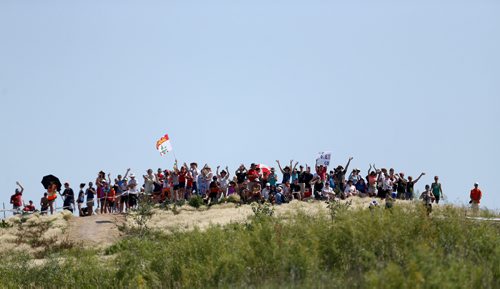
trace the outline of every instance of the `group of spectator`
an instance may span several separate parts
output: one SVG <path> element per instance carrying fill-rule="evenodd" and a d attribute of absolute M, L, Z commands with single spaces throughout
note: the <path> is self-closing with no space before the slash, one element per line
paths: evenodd
<path fill-rule="evenodd" d="M 395 173 L 395 169 L 377 168 L 374 164 L 369 166 L 366 176 L 361 176 L 361 170 L 357 168 L 349 171 L 352 156 L 345 166 L 338 165 L 335 169 L 328 171 L 326 166 L 316 165 L 313 172 L 309 165 L 302 166 L 292 160 L 284 168 L 280 161 L 276 161 L 278 169 L 253 163 L 248 168 L 242 163 L 232 176 L 228 168 L 221 170 L 219 165 L 214 172 L 206 163 L 200 170 L 197 163 L 178 165 L 176 160 L 172 170 L 158 169 L 155 174 L 151 168 L 142 177 L 142 185 L 140 185 L 135 175 L 128 169 L 124 175 L 119 175 L 112 180 L 110 174 L 99 172 L 95 182 L 83 183 L 79 184 L 79 193 L 75 194 L 69 183 L 64 183 L 64 190 L 60 194 L 64 200 L 63 208 L 72 211 L 76 208 L 81 216 L 91 215 L 95 212 L 100 214 L 125 212 L 136 207 L 140 195 L 145 196 L 158 203 L 187 201 L 194 196 L 201 198 L 209 205 L 231 197 L 242 203 L 259 202 L 269 202 L 277 205 L 294 200 L 319 200 L 330 201 L 337 198 L 346 199 L 351 197 L 414 200 L 415 185 L 426 173 L 422 173 L 415 179 L 411 176 L 406 177 L 403 172 Z M 435 175 L 433 184 L 425 186 L 425 190 L 420 196 L 426 206 L 431 207 L 433 202 L 438 204 L 443 197 L 443 192 L 439 177 Z M 23 203 L 21 198 L 24 188 L 18 183 L 19 188 L 10 200 L 14 209 L 20 209 Z M 40 202 L 42 213 L 54 212 L 53 203 L 45 193 Z M 471 193 L 471 204 L 479 204 L 482 195 L 476 183 L 475 191 Z M 23 210 L 30 212 L 35 211 L 32 200 Z M 97 209 L 93 208 L 97 203 Z"/>

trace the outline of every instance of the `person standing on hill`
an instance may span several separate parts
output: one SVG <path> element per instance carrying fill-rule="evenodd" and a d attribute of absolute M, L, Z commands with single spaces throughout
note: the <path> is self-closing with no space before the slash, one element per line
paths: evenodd
<path fill-rule="evenodd" d="M 65 189 L 62 194 L 63 198 L 64 196 L 63 209 L 66 210 L 67 210 L 73 213 L 73 209 L 75 200 L 74 195 L 74 191 L 70 187 L 69 183 L 66 182 L 64 185 Z"/>
<path fill-rule="evenodd" d="M 91 216 L 92 216 L 94 212 L 93 210 L 94 204 L 94 200 L 96 193 L 95 188 L 94 190 L 93 183 L 91 182 L 89 182 L 88 187 L 85 193 L 85 194 L 87 198 L 87 203 L 86 201 L 88 215 Z"/>
<path fill-rule="evenodd" d="M 420 195 L 420 199 L 423 200 L 425 206 L 427 210 L 427 214 L 429 215 L 432 211 L 432 203 L 435 199 L 435 197 L 432 192 L 429 185 L 426 185 L 425 187 L 425 191 Z"/>
<path fill-rule="evenodd" d="M 409 175 L 408 180 L 405 180 L 406 184 L 406 187 L 405 200 L 413 200 L 414 196 L 414 186 L 421 178 L 421 177 L 425 175 L 425 173 L 421 173 L 419 177 L 415 180 L 410 176 Z M 404 178 L 403 179 L 404 181 Z"/>
<path fill-rule="evenodd" d="M 478 211 L 481 198 L 482 198 L 482 192 L 479 188 L 479 184 L 477 182 L 475 183 L 474 184 L 474 189 L 471 190 L 470 195 L 470 199 L 471 199 L 469 203 L 470 203 L 473 211 L 476 212 Z"/>
<path fill-rule="evenodd" d="M 44 193 L 44 196 L 41 198 L 40 203 L 41 209 L 41 213 L 42 215 L 46 215 L 49 209 L 49 206 L 48 193 Z"/>
<path fill-rule="evenodd" d="M 12 214 L 18 214 L 21 209 L 21 206 L 23 206 L 22 192 L 23 194 L 24 190 L 24 189 L 22 185 L 18 182 L 16 182 L 20 189 L 16 188 L 15 190 L 15 194 L 11 196 L 10 202 L 13 206 L 14 213 Z"/>
<path fill-rule="evenodd" d="M 83 216 L 82 206 L 85 201 L 85 194 L 84 190 L 83 190 L 86 184 L 85 183 L 81 183 L 79 193 L 77 199 L 77 203 L 79 214 L 79 216 Z"/>
<path fill-rule="evenodd" d="M 436 176 L 434 178 L 434 183 L 432 183 L 431 188 L 433 195 L 434 195 L 436 204 L 439 204 L 440 199 L 443 197 L 444 197 L 442 190 L 441 183 L 438 182 L 440 177 Z"/>

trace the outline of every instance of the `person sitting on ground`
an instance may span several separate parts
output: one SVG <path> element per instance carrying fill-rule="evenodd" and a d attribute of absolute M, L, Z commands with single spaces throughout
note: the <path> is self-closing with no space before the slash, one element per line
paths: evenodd
<path fill-rule="evenodd" d="M 271 186 L 270 183 L 266 183 L 266 184 L 263 190 L 262 189 L 262 194 L 264 201 L 270 200 L 269 199 L 270 194 L 270 190 Z"/>
<path fill-rule="evenodd" d="M 209 186 L 209 193 L 206 199 L 207 205 L 210 205 L 217 202 L 219 193 L 220 193 L 220 185 L 218 181 L 217 176 L 213 176 L 212 181 Z"/>
<path fill-rule="evenodd" d="M 23 209 L 24 212 L 35 212 L 36 209 L 34 205 L 32 200 L 30 200 L 28 205 L 25 205 Z"/>
<path fill-rule="evenodd" d="M 275 196 L 274 194 L 275 203 L 276 205 L 280 205 L 284 203 L 284 201 L 283 190 L 281 186 L 278 186 L 277 189 Z"/>
<path fill-rule="evenodd" d="M 350 180 L 346 183 L 348 184 L 345 186 L 344 192 L 343 194 L 344 198 L 348 198 L 350 197 L 357 196 L 358 194 L 358 193 L 355 186 L 354 187 L 353 182 L 354 181 Z"/>
<path fill-rule="evenodd" d="M 475 182 L 477 183 L 474 183 L 474 189 L 471 190 L 470 195 L 470 201 L 471 207 L 474 213 L 478 213 L 480 201 L 482 197 L 482 192 L 479 188 L 479 183 Z"/>
<path fill-rule="evenodd" d="M 302 201 L 307 201 L 313 199 L 313 195 L 312 191 L 310 187 L 306 187 L 302 198 Z"/>
<path fill-rule="evenodd" d="M 238 190 L 238 186 L 236 182 L 232 181 L 230 181 L 229 184 L 227 191 L 227 196 L 230 196 L 236 194 Z"/>
<path fill-rule="evenodd" d="M 368 196 L 367 187 L 365 180 L 362 178 L 360 178 L 358 182 L 357 182 L 355 186 L 357 191 L 358 191 L 360 197 L 364 198 L 364 197 Z"/>
<path fill-rule="evenodd" d="M 335 199 L 335 194 L 333 190 L 330 186 L 329 182 L 326 182 L 322 190 L 322 195 L 327 201 L 331 201 Z"/>
<path fill-rule="evenodd" d="M 426 185 L 425 187 L 425 191 L 421 194 L 419 199 L 423 200 L 424 206 L 426 207 L 428 216 L 432 211 L 432 202 L 433 202 L 435 198 L 431 190 L 429 185 Z"/>
<path fill-rule="evenodd" d="M 292 199 L 301 200 L 302 198 L 301 194 L 301 190 L 300 186 L 299 181 L 298 179 L 295 179 L 291 185 L 290 187 L 292 195 Z"/>
<path fill-rule="evenodd" d="M 439 184 L 439 178 L 440 177 L 436 176 L 434 177 L 434 181 L 431 186 L 432 191 L 435 197 L 435 200 L 436 204 L 439 204 L 440 199 L 444 196 L 442 191 L 442 187 L 440 182 Z"/>

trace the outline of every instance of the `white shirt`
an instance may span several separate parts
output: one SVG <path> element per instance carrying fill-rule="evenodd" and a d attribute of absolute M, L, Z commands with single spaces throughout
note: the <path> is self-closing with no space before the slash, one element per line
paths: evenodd
<path fill-rule="evenodd" d="M 199 168 L 194 168 L 196 169 L 191 169 L 189 170 L 192 176 L 194 181 L 196 182 L 198 181 L 198 177 L 200 173 L 198 169 Z"/>
<path fill-rule="evenodd" d="M 151 194 L 154 190 L 155 176 L 153 175 L 146 175 L 145 182 L 144 190 L 146 194 Z"/>
<path fill-rule="evenodd" d="M 330 187 L 324 187 L 322 190 L 322 194 L 325 195 L 329 194 L 333 194 L 333 189 Z"/>
<path fill-rule="evenodd" d="M 350 186 L 346 185 L 346 187 L 344 191 L 345 194 L 351 194 L 356 193 L 356 187 L 353 185 Z"/>
<path fill-rule="evenodd" d="M 264 188 L 261 193 L 264 198 L 264 199 L 268 200 L 269 198 L 270 190 L 266 188 Z"/>

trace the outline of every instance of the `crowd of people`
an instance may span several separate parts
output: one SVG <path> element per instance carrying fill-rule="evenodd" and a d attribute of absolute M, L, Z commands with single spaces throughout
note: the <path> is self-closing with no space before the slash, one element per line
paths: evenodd
<path fill-rule="evenodd" d="M 320 200 L 327 201 L 357 197 L 366 197 L 392 200 L 399 199 L 412 201 L 415 197 L 415 186 L 426 173 L 421 173 L 416 179 L 411 176 L 406 177 L 403 172 L 395 173 L 395 169 L 377 168 L 374 164 L 370 166 L 364 178 L 359 168 L 349 170 L 352 156 L 345 166 L 340 165 L 329 171 L 325 165 L 316 165 L 313 172 L 310 166 L 303 166 L 293 160 L 283 167 L 280 161 L 276 161 L 277 168 L 252 163 L 248 168 L 242 163 L 232 175 L 227 167 L 221 171 L 219 165 L 214 172 L 207 163 L 200 169 L 197 163 L 179 165 L 176 160 L 172 170 L 157 169 L 156 174 L 151 168 L 142 176 L 141 181 L 128 169 L 124 175 L 118 175 L 113 179 L 102 171 L 97 174 L 96 182 L 80 183 L 78 194 L 75 194 L 69 183 L 64 183 L 64 191 L 57 193 L 55 184 L 50 184 L 40 203 L 42 214 L 55 213 L 54 202 L 58 194 L 64 199 L 63 208 L 72 211 L 76 209 L 80 216 L 111 213 L 122 213 L 137 207 L 139 196 L 145 196 L 158 203 L 168 202 L 172 203 L 188 200 L 194 196 L 201 198 L 208 206 L 228 198 L 237 198 L 241 203 L 260 202 L 267 202 L 278 205 L 294 200 Z M 435 175 L 433 184 L 425 185 L 425 190 L 419 197 L 430 211 L 433 202 L 438 204 L 444 196 L 439 177 Z M 11 198 L 11 203 L 17 212 L 32 212 L 36 210 L 31 200 L 28 205 L 23 203 L 22 196 L 24 189 L 18 181 L 19 187 Z M 471 193 L 471 203 L 474 207 L 479 205 L 482 194 L 476 182 L 475 188 Z"/>

